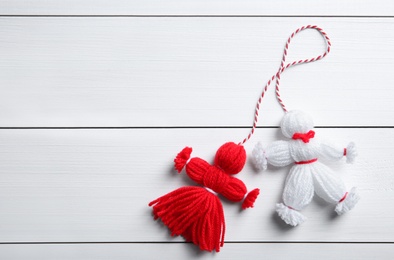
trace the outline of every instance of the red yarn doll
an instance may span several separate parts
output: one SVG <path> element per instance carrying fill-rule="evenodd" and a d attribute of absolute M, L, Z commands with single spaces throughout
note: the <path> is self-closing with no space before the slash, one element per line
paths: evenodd
<path fill-rule="evenodd" d="M 259 193 L 259 189 L 255 189 L 248 194 L 245 184 L 240 180 L 229 175 L 239 173 L 244 167 L 246 160 L 246 153 L 242 145 L 238 145 L 232 142 L 228 142 L 221 146 L 216 153 L 213 166 L 201 158 L 196 157 L 189 159 L 193 148 L 186 147 L 178 154 L 174 160 L 176 170 L 180 173 L 185 166 L 188 176 L 198 184 L 204 186 L 190 186 L 182 187 L 167 194 L 149 203 L 149 206 L 153 206 L 153 212 L 155 219 L 159 218 L 171 231 L 171 236 L 181 235 L 188 241 L 192 242 L 197 245 L 202 250 L 219 252 L 224 243 L 225 229 L 225 221 L 223 209 L 221 202 L 218 197 L 214 192 L 220 194 L 229 200 L 234 202 L 238 202 L 243 200 L 242 207 L 244 209 L 252 207 Z"/>

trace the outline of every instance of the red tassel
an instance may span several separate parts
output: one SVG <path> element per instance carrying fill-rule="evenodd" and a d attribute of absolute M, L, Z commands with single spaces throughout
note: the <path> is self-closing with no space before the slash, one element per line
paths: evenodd
<path fill-rule="evenodd" d="M 258 189 L 254 189 L 246 196 L 243 203 L 242 204 L 242 209 L 250 208 L 254 206 L 254 203 L 258 196 L 260 192 L 260 190 Z"/>
<path fill-rule="evenodd" d="M 190 157 L 192 150 L 193 149 L 189 147 L 185 147 L 182 151 L 178 153 L 178 154 L 174 160 L 175 165 L 175 169 L 180 173 L 186 164 Z"/>
<path fill-rule="evenodd" d="M 199 246 L 201 250 L 214 251 L 219 252 L 224 243 L 225 227 L 225 222 L 222 204 L 217 196 L 203 188 L 199 187 L 188 186 L 177 189 L 149 203 L 149 206 L 153 206 L 153 211 L 155 219 L 160 218 L 163 223 L 170 229 L 172 236 L 181 235 L 187 240 Z"/>

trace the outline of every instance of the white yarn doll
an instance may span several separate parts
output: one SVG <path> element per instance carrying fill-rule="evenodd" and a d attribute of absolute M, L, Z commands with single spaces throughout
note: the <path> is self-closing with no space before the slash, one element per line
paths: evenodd
<path fill-rule="evenodd" d="M 310 203 L 315 192 L 320 197 L 329 203 L 336 204 L 335 210 L 339 216 L 345 213 L 353 208 L 359 199 L 356 188 L 352 188 L 348 193 L 342 180 L 332 175 L 332 170 L 318 160 L 324 158 L 330 160 L 339 160 L 346 155 L 347 163 L 352 163 L 356 156 L 355 144 L 351 142 L 346 148 L 339 149 L 323 142 L 319 142 L 314 136 L 315 132 L 312 130 L 314 126 L 312 119 L 306 114 L 300 111 L 291 111 L 286 113 L 281 122 L 281 130 L 284 136 L 292 140 L 284 141 L 276 141 L 270 145 L 264 150 L 260 143 L 257 144 L 253 151 L 255 166 L 259 169 L 265 170 L 268 163 L 274 166 L 283 167 L 294 163 L 287 177 L 283 194 L 283 203 L 276 204 L 276 210 L 281 218 L 289 225 L 296 226 L 304 222 L 307 218 L 299 212 Z"/>

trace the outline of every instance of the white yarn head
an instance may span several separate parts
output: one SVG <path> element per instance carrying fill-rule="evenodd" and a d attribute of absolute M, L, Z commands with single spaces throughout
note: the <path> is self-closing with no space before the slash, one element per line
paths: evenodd
<path fill-rule="evenodd" d="M 281 126 L 281 130 L 284 136 L 288 138 L 292 138 L 295 133 L 306 133 L 311 130 L 313 129 L 314 125 L 312 118 L 307 114 L 301 111 L 297 110 L 294 110 L 287 112 L 283 118 L 280 125 Z"/>

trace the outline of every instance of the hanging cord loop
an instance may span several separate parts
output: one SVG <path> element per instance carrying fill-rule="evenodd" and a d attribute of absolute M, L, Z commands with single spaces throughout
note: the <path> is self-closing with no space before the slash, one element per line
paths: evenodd
<path fill-rule="evenodd" d="M 320 60 L 324 58 L 330 51 L 331 47 L 331 43 L 329 38 L 322 28 L 315 25 L 307 25 L 299 28 L 291 34 L 286 43 L 283 54 L 281 63 L 279 68 L 277 72 L 269 79 L 264 88 L 260 96 L 256 105 L 254 119 L 252 128 L 250 132 L 246 138 L 238 144 L 242 145 L 248 141 L 254 133 L 255 129 L 257 126 L 258 119 L 261 102 L 268 88 L 275 79 L 275 91 L 277 99 L 279 103 L 285 112 L 287 112 L 286 106 L 285 106 L 283 101 L 280 95 L 279 87 L 280 83 L 281 75 L 284 71 L 291 67 L 299 64 L 308 63 Z M 326 49 L 324 53 L 316 57 L 286 63 L 286 60 L 290 43 L 293 38 L 300 32 L 307 29 L 314 29 L 318 31 L 323 37 L 325 41 L 326 45 Z"/>

